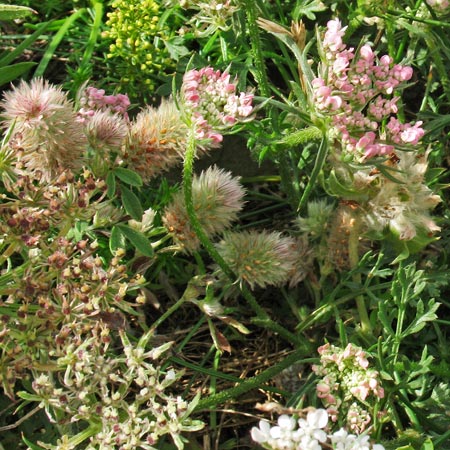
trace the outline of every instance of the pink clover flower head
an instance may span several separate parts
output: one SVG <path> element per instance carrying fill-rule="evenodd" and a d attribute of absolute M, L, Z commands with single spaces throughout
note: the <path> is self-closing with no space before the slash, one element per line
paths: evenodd
<path fill-rule="evenodd" d="M 130 102 L 128 95 L 124 94 L 110 95 L 105 95 L 105 89 L 98 89 L 92 86 L 90 86 L 85 89 L 80 98 L 80 104 L 81 108 L 79 112 L 80 116 L 90 116 L 97 110 L 109 110 L 114 113 L 116 113 L 128 118 L 127 111 L 131 103 Z"/>
<path fill-rule="evenodd" d="M 437 12 L 444 12 L 449 8 L 450 4 L 448 0 L 426 0 L 426 3 Z"/>
<path fill-rule="evenodd" d="M 396 78 L 398 81 L 403 82 L 407 81 L 411 79 L 413 75 L 413 71 L 412 67 L 399 65 L 398 64 L 394 66 L 392 70 L 394 78 Z"/>
<path fill-rule="evenodd" d="M 316 387 L 317 396 L 321 399 L 325 407 L 330 409 L 335 409 L 341 407 L 353 397 L 362 402 L 367 401 L 371 395 L 383 399 L 384 391 L 380 385 L 378 371 L 369 369 L 369 363 L 366 352 L 361 348 L 350 343 L 343 349 L 328 343 L 318 348 L 320 356 L 320 365 L 316 365 L 312 367 L 317 376 L 320 377 Z M 331 421 L 334 415 L 330 413 Z M 359 421 L 358 425 L 365 426 Z"/>
<path fill-rule="evenodd" d="M 326 86 L 324 80 L 320 78 L 317 78 L 313 80 L 312 84 L 314 95 L 315 104 L 319 110 L 328 110 L 335 111 L 342 107 L 343 101 L 341 97 L 337 95 L 332 95 L 332 89 L 330 86 Z"/>
<path fill-rule="evenodd" d="M 370 62 L 368 63 L 373 63 L 375 59 L 375 54 L 372 49 L 370 45 L 366 44 L 360 48 L 360 52 L 359 53 L 361 58 L 365 61 Z"/>
<path fill-rule="evenodd" d="M 322 40 L 323 58 L 318 77 L 311 82 L 312 93 L 311 106 L 320 118 L 328 121 L 331 129 L 330 137 L 339 142 L 335 148 L 359 162 L 375 156 L 384 156 L 393 153 L 396 144 L 403 145 L 417 143 L 421 136 L 420 126 L 414 127 L 403 126 L 399 132 L 391 138 L 392 133 L 385 135 L 382 123 L 398 112 L 398 96 L 392 95 L 399 86 L 412 78 L 413 68 L 395 63 L 391 56 L 385 55 L 378 58 L 371 46 L 367 44 L 362 45 L 358 51 L 346 47 L 342 40 L 346 29 L 337 18 L 328 22 L 326 31 Z"/>
<path fill-rule="evenodd" d="M 423 122 L 419 121 L 413 125 L 409 124 L 405 124 L 404 128 L 400 135 L 401 140 L 405 143 L 414 145 L 418 143 L 420 139 L 424 136 L 425 132 L 421 126 Z"/>
<path fill-rule="evenodd" d="M 185 73 L 181 90 L 182 100 L 187 120 L 194 124 L 198 139 L 211 139 L 213 148 L 222 141 L 221 132 L 238 122 L 249 120 L 254 110 L 253 105 L 253 94 L 242 92 L 238 94 L 236 90 L 236 85 L 228 72 L 221 72 L 208 66 L 198 70 L 194 69 Z"/>

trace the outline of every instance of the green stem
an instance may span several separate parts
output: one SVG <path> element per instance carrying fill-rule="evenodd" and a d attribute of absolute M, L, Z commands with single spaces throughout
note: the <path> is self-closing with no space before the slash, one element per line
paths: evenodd
<path fill-rule="evenodd" d="M 1 265 L 13 254 L 18 250 L 19 250 L 19 245 L 15 242 L 14 242 L 10 244 L 9 245 L 5 251 L 0 255 L 0 265 Z"/>
<path fill-rule="evenodd" d="M 348 245 L 350 265 L 352 269 L 356 269 L 359 262 L 359 253 L 358 249 L 359 245 L 359 222 L 356 218 L 353 226 L 350 230 Z M 367 335 L 372 333 L 372 329 L 366 306 L 364 297 L 362 295 L 358 295 L 355 299 L 359 315 L 362 333 Z M 353 273 L 353 281 L 359 285 L 361 284 L 361 274 L 357 273 Z"/>
<path fill-rule="evenodd" d="M 192 190 L 193 174 L 193 168 L 196 146 L 196 142 L 194 130 L 191 130 L 189 134 L 184 162 L 183 173 L 183 186 L 186 211 L 193 229 L 202 245 L 223 272 L 232 282 L 236 282 L 236 276 L 223 258 L 216 249 L 205 232 L 197 216 L 193 202 Z M 303 344 L 299 337 L 272 320 L 265 311 L 258 303 L 249 290 L 243 285 L 240 291 L 257 316 L 255 322 L 277 333 L 282 337 L 292 343 Z"/>
<path fill-rule="evenodd" d="M 152 325 L 150 330 L 153 331 L 157 329 L 161 324 L 162 323 L 176 311 L 186 300 L 185 296 L 182 296 L 177 302 L 173 304 L 170 308 L 166 310 L 164 314 L 159 317 Z"/>
<path fill-rule="evenodd" d="M 316 158 L 315 164 L 313 169 L 309 180 L 305 188 L 297 208 L 297 212 L 301 212 L 308 200 L 311 193 L 312 189 L 316 183 L 318 177 L 327 157 L 328 153 L 328 141 L 326 135 L 323 135 Z"/>
<path fill-rule="evenodd" d="M 199 401 L 196 410 L 206 410 L 228 401 L 254 389 L 259 389 L 261 385 L 271 380 L 275 376 L 288 367 L 302 359 L 308 354 L 308 350 L 303 348 L 295 351 L 284 359 L 284 360 L 267 369 L 258 375 L 247 379 L 234 387 L 223 391 L 215 395 L 207 397 Z"/>
<path fill-rule="evenodd" d="M 254 75 L 258 85 L 261 95 L 265 97 L 270 97 L 270 86 L 268 80 L 264 58 L 262 50 L 258 26 L 256 21 L 258 16 L 256 0 L 241 0 L 241 4 L 246 13 L 247 23 L 255 70 Z"/>

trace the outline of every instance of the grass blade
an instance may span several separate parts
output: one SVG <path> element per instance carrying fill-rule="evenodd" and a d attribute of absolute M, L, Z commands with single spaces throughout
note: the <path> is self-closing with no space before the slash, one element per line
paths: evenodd
<path fill-rule="evenodd" d="M 59 44 L 60 44 L 64 36 L 76 20 L 85 12 L 85 7 L 76 11 L 65 20 L 64 23 L 56 34 L 55 34 L 42 58 L 42 59 L 35 72 L 33 77 L 39 77 L 43 76 L 46 69 Z"/>

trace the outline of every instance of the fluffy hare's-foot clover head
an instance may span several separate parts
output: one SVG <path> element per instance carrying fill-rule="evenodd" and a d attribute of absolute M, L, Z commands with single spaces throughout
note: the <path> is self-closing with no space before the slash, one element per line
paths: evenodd
<path fill-rule="evenodd" d="M 16 87 L 4 94 L 4 99 L 1 104 L 3 111 L 3 127 L 13 129 L 11 143 L 17 151 L 18 166 L 22 165 L 26 173 L 44 181 L 48 181 L 66 170 L 78 170 L 82 165 L 87 142 L 82 125 L 78 120 L 74 105 L 60 87 L 56 87 L 39 78 L 32 80 L 29 84 L 23 81 Z"/>
<path fill-rule="evenodd" d="M 211 167 L 197 176 L 193 178 L 192 189 L 193 204 L 198 218 L 204 230 L 209 237 L 222 233 L 226 229 L 237 219 L 237 215 L 244 205 L 243 198 L 246 192 L 239 182 L 239 177 L 233 177 L 231 173 L 222 170 L 216 167 Z M 163 223 L 175 241 L 184 251 L 191 252 L 198 250 L 200 243 L 190 224 L 182 192 L 177 192 L 166 209 L 163 216 Z"/>

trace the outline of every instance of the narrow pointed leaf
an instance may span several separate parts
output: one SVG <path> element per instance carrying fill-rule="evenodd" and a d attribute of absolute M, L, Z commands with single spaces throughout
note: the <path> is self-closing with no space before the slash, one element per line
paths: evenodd
<path fill-rule="evenodd" d="M 122 202 L 125 209 L 128 214 L 135 220 L 140 221 L 142 218 L 144 212 L 139 200 L 137 196 L 129 189 L 121 185 L 121 190 Z"/>
<path fill-rule="evenodd" d="M 116 226 L 124 236 L 129 240 L 132 245 L 144 255 L 150 257 L 154 256 L 154 252 L 150 242 L 147 237 L 143 234 L 132 228 L 124 224 L 119 224 Z"/>
<path fill-rule="evenodd" d="M 120 167 L 116 167 L 113 172 L 115 176 L 125 183 L 135 187 L 141 187 L 143 184 L 142 178 L 135 172 L 129 169 L 124 168 Z"/>

